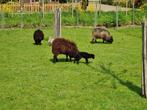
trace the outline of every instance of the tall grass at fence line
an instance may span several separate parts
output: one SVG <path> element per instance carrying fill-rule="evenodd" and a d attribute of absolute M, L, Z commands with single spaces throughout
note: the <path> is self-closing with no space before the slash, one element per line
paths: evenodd
<path fill-rule="evenodd" d="M 21 13 L 13 13 L 15 14 L 9 13 L 5 13 L 4 16 L 3 20 L 5 21 L 3 25 L 5 26 L 3 27 L 18 27 L 23 21 L 24 26 L 29 27 L 35 27 L 39 25 L 43 26 L 53 26 L 54 24 L 54 13 L 52 12 L 44 13 L 44 18 L 41 18 L 41 17 L 40 13 L 36 12 L 37 13 L 23 13 L 23 19 L 21 19 Z M 95 17 L 95 13 L 90 11 L 86 11 L 88 12 L 74 10 L 74 12 L 73 17 L 71 11 L 62 11 L 62 25 L 65 26 L 74 26 L 78 24 L 78 25 L 85 26 L 93 26 Z M 116 15 L 115 12 L 101 12 L 101 13 L 97 18 L 97 24 L 104 25 L 108 26 L 109 27 L 115 26 Z M 119 12 L 118 16 L 119 20 L 119 26 L 129 25 L 132 24 L 132 11 L 129 11 L 127 16 L 125 13 L 126 12 Z M 135 13 L 135 23 L 136 25 L 140 25 L 142 23 L 143 15 L 144 15 L 143 11 L 140 11 L 136 10 Z M 0 16 L 0 23 L 2 20 L 2 16 Z"/>

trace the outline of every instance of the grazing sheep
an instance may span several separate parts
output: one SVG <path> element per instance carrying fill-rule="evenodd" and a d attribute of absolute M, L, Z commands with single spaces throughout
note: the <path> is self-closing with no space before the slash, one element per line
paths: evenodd
<path fill-rule="evenodd" d="M 66 39 L 62 38 L 57 38 L 53 40 L 52 45 L 52 52 L 54 56 L 53 58 L 54 62 L 58 61 L 57 56 L 60 54 L 65 54 L 66 56 L 66 62 L 68 60 L 68 56 L 75 58 L 77 56 L 79 55 L 78 54 L 79 52 L 77 47 L 75 43 Z M 75 60 L 77 61 L 77 64 L 79 59 L 78 58 L 78 56 Z"/>
<path fill-rule="evenodd" d="M 94 54 L 90 54 L 86 52 L 79 52 L 79 53 L 82 59 L 83 58 L 84 58 L 86 62 L 87 63 L 88 63 L 88 59 L 91 58 L 93 58 L 94 60 L 95 56 Z"/>
<path fill-rule="evenodd" d="M 92 34 L 92 42 L 96 42 L 96 39 L 103 39 L 103 44 L 104 42 L 105 41 L 111 43 L 113 42 L 113 38 L 110 34 L 110 33 L 107 29 L 99 27 L 97 27 L 93 29 Z"/>
<path fill-rule="evenodd" d="M 44 35 L 42 31 L 38 29 L 38 30 L 35 31 L 33 37 L 36 45 L 40 45 L 42 40 L 44 39 Z"/>
<path fill-rule="evenodd" d="M 90 54 L 86 52 L 79 52 L 76 57 L 74 58 L 74 63 L 75 63 L 75 61 L 79 61 L 81 58 L 84 58 L 87 64 L 88 63 L 88 60 L 90 58 L 94 59 L 95 58 L 95 55 L 94 54 Z M 69 56 L 70 57 L 70 61 L 72 57 L 71 56 Z M 77 63 L 78 63 L 78 62 Z"/>

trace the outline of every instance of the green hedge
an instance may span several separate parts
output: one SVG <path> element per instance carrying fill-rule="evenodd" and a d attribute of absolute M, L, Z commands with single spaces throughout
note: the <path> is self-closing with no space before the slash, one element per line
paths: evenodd
<path fill-rule="evenodd" d="M 23 22 L 24 26 L 29 27 L 35 27 L 39 25 L 44 26 L 53 26 L 54 24 L 54 14 L 52 13 L 45 13 L 43 19 L 41 19 L 41 14 L 39 13 L 26 13 L 22 15 L 24 17 L 21 17 L 21 14 L 19 13 L 12 14 L 8 13 L 5 13 L 3 18 L 2 14 L 0 14 L 0 24 L 5 26 L 6 27 L 13 27 L 20 26 L 21 22 Z M 95 13 L 93 12 L 81 12 L 74 10 L 73 17 L 71 12 L 62 12 L 62 25 L 65 26 L 74 26 L 78 25 L 85 26 L 93 26 L 95 21 Z M 109 27 L 115 26 L 116 17 L 116 13 L 114 12 L 101 12 L 97 17 L 97 24 L 101 25 L 105 25 Z M 129 11 L 127 16 L 125 12 L 119 12 L 119 25 L 121 26 L 126 25 L 130 25 L 132 22 L 132 11 Z M 142 22 L 143 17 L 144 15 L 143 11 L 139 11 L 135 10 L 135 23 L 136 25 L 140 25 Z"/>

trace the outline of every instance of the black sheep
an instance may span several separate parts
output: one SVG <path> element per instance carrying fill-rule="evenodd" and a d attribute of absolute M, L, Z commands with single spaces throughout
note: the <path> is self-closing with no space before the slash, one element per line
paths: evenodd
<path fill-rule="evenodd" d="M 42 31 L 38 29 L 38 30 L 35 31 L 33 37 L 36 45 L 41 45 L 41 41 L 45 38 L 44 37 L 43 31 Z"/>
<path fill-rule="evenodd" d="M 79 53 L 82 59 L 83 57 L 85 60 L 87 64 L 88 62 L 89 57 L 90 58 L 94 59 L 95 57 L 95 55 L 94 54 L 90 54 L 86 52 L 79 52 Z"/>

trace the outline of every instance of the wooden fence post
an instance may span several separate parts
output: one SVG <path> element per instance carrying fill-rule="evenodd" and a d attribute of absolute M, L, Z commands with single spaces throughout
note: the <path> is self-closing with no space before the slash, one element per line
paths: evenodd
<path fill-rule="evenodd" d="M 118 9 L 118 0 L 116 2 L 116 30 L 118 27 L 119 21 L 118 18 L 119 20 Z"/>
<path fill-rule="evenodd" d="M 1 8 L 0 13 L 1 14 L 0 17 L 1 21 L 0 19 L 1 23 L 0 21 L 1 25 L 0 25 L 2 29 L 5 27 L 5 15 L 3 7 L 3 4 L 1 4 Z"/>
<path fill-rule="evenodd" d="M 147 97 L 147 21 L 145 21 L 142 25 L 142 94 L 146 99 Z"/>
<path fill-rule="evenodd" d="M 97 23 L 97 18 L 98 14 L 97 16 L 98 10 L 97 9 L 98 5 L 97 1 L 93 2 L 95 3 L 95 16 L 94 23 L 94 27 L 96 27 Z"/>
<path fill-rule="evenodd" d="M 39 6 L 40 18 L 40 27 L 42 25 L 44 17 L 44 0 L 39 0 Z"/>
<path fill-rule="evenodd" d="M 20 25 L 21 29 L 24 27 L 23 21 L 23 17 L 24 5 L 24 0 L 20 0 L 20 5 L 21 17 L 21 27 Z"/>
<path fill-rule="evenodd" d="M 135 0 L 132 0 L 132 24 L 134 27 L 135 17 L 135 12 L 134 14 L 135 9 L 134 4 L 135 6 Z"/>
<path fill-rule="evenodd" d="M 54 17 L 55 25 L 55 37 L 61 37 L 61 10 L 62 9 L 58 8 L 56 9 L 55 10 L 55 19 Z"/>

